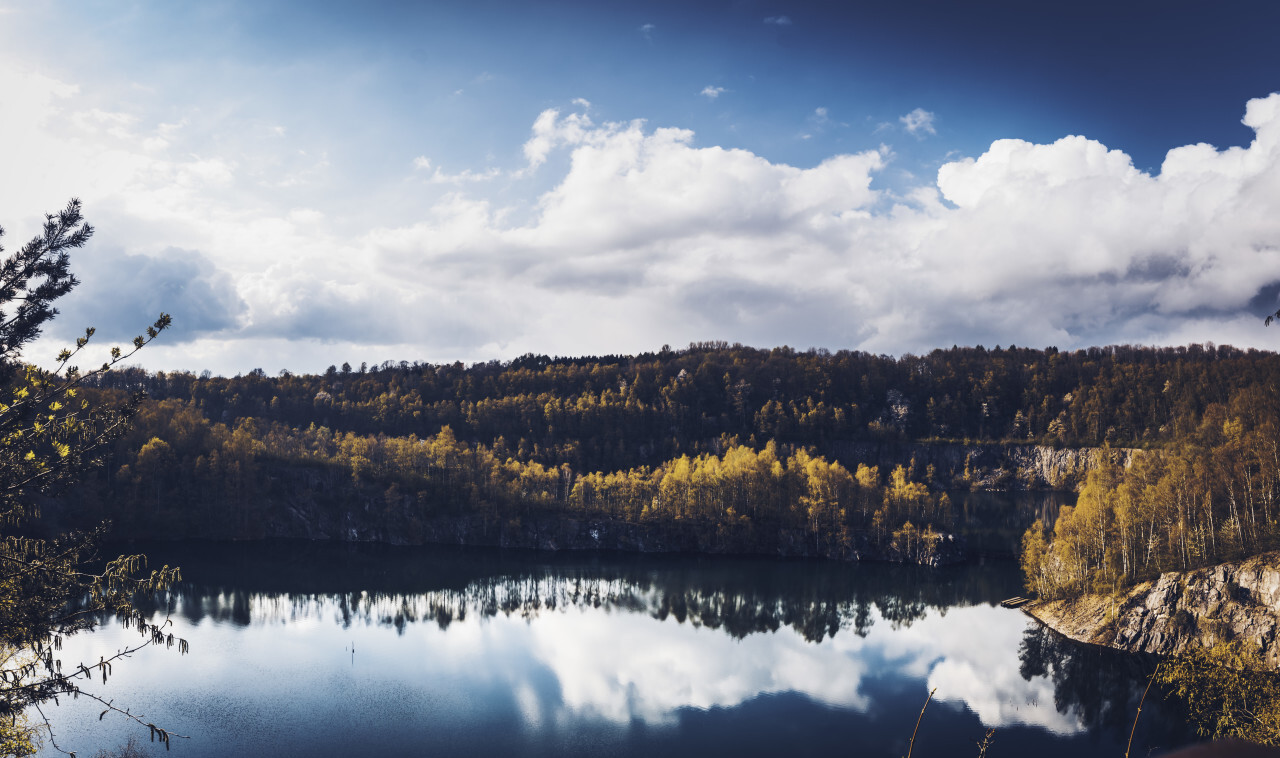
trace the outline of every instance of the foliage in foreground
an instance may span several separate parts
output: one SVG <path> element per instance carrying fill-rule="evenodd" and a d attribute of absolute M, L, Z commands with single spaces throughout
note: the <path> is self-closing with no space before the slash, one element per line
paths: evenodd
<path fill-rule="evenodd" d="M 42 744 L 40 730 L 25 713 L 12 713 L 6 718 L 0 718 L 0 756 L 14 756 L 18 758 L 35 754 Z M 0 649 L 0 666 L 5 669 L 24 666 L 31 661 L 22 658 L 29 658 L 29 654 L 24 655 L 10 648 Z"/>
<path fill-rule="evenodd" d="M 145 758 L 153 753 L 144 747 L 136 737 L 131 735 L 125 744 L 111 750 L 101 749 L 94 753 L 93 758 Z"/>
<path fill-rule="evenodd" d="M 115 408 L 93 408 L 81 395 L 81 386 L 142 347 L 170 324 L 166 314 L 135 340 L 131 351 L 112 348 L 108 362 L 84 374 L 69 363 L 88 345 L 92 329 L 58 356 L 56 369 L 49 371 L 21 363 L 21 351 L 57 312 L 51 304 L 78 283 L 70 271 L 68 250 L 84 246 L 94 230 L 81 219 L 79 203 L 73 200 L 60 214 L 47 217 L 42 233 L 0 262 L 0 651 L 0 723 L 8 723 L 0 736 L 11 754 L 21 754 L 33 747 L 28 708 L 39 714 L 51 744 L 61 751 L 40 706 L 64 696 L 92 698 L 119 713 L 125 712 L 84 688 L 95 678 L 107 678 L 113 662 L 130 654 L 137 646 L 96 662 L 63 662 L 58 652 L 65 636 L 92 629 L 102 615 L 114 616 L 141 631 L 139 646 L 156 642 L 173 644 L 175 639 L 162 628 L 151 624 L 133 606 L 134 598 L 163 590 L 179 577 L 174 569 L 145 572 L 142 556 L 121 557 L 97 571 L 86 569 L 105 528 L 45 537 L 36 522 L 40 497 L 81 480 L 99 461 L 107 446 L 121 435 L 137 401 L 133 399 Z"/>
<path fill-rule="evenodd" d="M 1189 717 L 1196 726 L 1198 733 L 1215 739 L 1233 737 L 1264 745 L 1280 745 L 1280 673 L 1265 669 L 1255 649 L 1245 644 L 1220 642 L 1210 648 L 1203 648 L 1163 661 L 1156 680 L 1173 689 L 1174 694 L 1186 704 Z"/>

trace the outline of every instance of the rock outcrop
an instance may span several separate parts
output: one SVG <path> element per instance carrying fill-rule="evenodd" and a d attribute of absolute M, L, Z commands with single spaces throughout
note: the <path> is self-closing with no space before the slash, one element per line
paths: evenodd
<path fill-rule="evenodd" d="M 1030 489 L 1076 490 L 1089 471 L 1099 466 L 1109 457 L 1112 462 L 1127 466 L 1139 451 L 1120 448 L 1057 448 L 1039 445 L 881 442 L 877 443 L 837 443 L 830 448 L 830 454 L 847 465 L 860 462 L 885 467 L 909 464 L 913 459 L 919 472 L 933 466 L 935 480 L 949 489 L 968 489 L 998 491 Z"/>
<path fill-rule="evenodd" d="M 1238 562 L 1228 563 L 1184 573 L 1172 572 L 1138 585 L 1119 596 L 1087 596 L 1075 599 L 1033 602 L 1023 609 L 1051 628 L 1075 640 L 1135 652 L 1171 655 L 1221 641 L 1260 646 L 1263 659 L 1273 669 L 1280 671 L 1280 552 L 1272 552 Z"/>

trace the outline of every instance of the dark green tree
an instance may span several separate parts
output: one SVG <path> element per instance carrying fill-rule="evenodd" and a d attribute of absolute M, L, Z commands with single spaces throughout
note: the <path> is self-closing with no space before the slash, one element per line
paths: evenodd
<path fill-rule="evenodd" d="M 79 201 L 73 199 L 62 212 L 47 216 L 41 233 L 0 262 L 0 750 L 19 755 L 29 753 L 37 730 L 25 717 L 34 709 L 54 748 L 58 746 L 40 705 L 67 695 L 99 700 L 107 710 L 126 712 L 89 691 L 95 678 L 105 680 L 114 662 L 151 643 L 186 646 L 162 625 L 153 625 L 134 605 L 136 599 L 166 590 L 179 577 L 176 569 L 145 570 L 144 556 L 122 556 L 103 565 L 95 562 L 95 550 L 107 527 L 47 537 L 39 520 L 39 499 L 80 481 L 96 464 L 106 445 L 123 433 L 140 397 L 111 408 L 92 408 L 78 390 L 85 381 L 102 374 L 146 345 L 171 323 L 165 313 L 126 349 L 112 348 L 106 362 L 83 373 L 71 362 L 84 351 L 94 333 L 92 329 L 59 355 L 52 371 L 23 362 L 22 352 L 57 314 L 54 303 L 78 283 L 70 269 L 69 251 L 84 246 L 94 231 L 82 218 Z M 62 661 L 59 650 L 66 636 L 92 630 L 102 619 L 113 617 L 140 631 L 139 645 L 97 662 Z M 170 734 L 134 714 L 125 714 L 149 729 L 152 737 L 167 743 Z"/>

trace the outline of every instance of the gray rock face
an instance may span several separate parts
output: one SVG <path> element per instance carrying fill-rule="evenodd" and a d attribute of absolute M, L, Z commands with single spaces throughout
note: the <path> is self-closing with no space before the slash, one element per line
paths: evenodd
<path fill-rule="evenodd" d="M 887 467 L 908 464 L 914 459 L 919 470 L 933 465 L 936 478 L 950 488 L 998 491 L 1028 489 L 1075 490 L 1084 480 L 1088 472 L 1102 464 L 1107 456 L 1114 462 L 1127 467 L 1139 450 L 1116 448 L 1057 448 L 1035 445 L 993 444 L 948 444 L 886 442 L 882 443 L 846 443 L 833 445 L 830 454 L 848 465 L 860 462 Z"/>
<path fill-rule="evenodd" d="M 1025 608 L 1029 613 L 1057 631 L 1076 640 L 1130 651 L 1169 655 L 1220 642 L 1259 645 L 1264 660 L 1273 669 L 1280 670 L 1280 551 L 1185 573 L 1169 572 L 1155 580 L 1136 586 L 1120 598 L 1091 596 L 1070 600 L 1035 603 Z"/>

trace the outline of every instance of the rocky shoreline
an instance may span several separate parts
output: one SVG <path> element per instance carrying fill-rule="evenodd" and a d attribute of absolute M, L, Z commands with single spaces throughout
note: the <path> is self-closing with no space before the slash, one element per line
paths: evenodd
<path fill-rule="evenodd" d="M 1172 655 L 1221 642 L 1259 645 L 1262 659 L 1271 670 L 1280 670 L 1280 552 L 1271 552 L 1243 560 L 1186 572 L 1167 572 L 1154 581 L 1144 582 L 1116 596 L 1089 595 L 1073 599 L 1031 602 L 1022 609 L 1050 628 L 1074 640 L 1132 652 Z"/>

